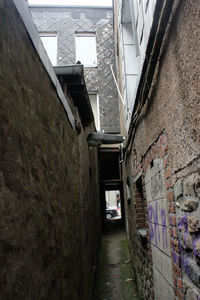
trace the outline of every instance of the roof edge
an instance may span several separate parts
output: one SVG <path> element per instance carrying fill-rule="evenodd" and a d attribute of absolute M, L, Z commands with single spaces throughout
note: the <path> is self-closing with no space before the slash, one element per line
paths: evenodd
<path fill-rule="evenodd" d="M 34 4 L 29 4 L 28 7 L 31 8 L 85 8 L 89 9 L 87 8 L 95 9 L 93 8 L 98 9 L 108 9 L 110 10 L 114 7 L 110 6 L 98 6 L 82 5 L 50 5 Z"/>

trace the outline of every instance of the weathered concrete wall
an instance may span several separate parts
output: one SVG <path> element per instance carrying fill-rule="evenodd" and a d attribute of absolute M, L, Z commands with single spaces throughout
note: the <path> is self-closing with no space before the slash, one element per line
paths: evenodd
<path fill-rule="evenodd" d="M 36 299 L 90 299 L 92 277 L 96 256 L 96 246 L 99 240 L 100 230 L 100 224 L 95 221 L 98 214 L 97 165 L 97 155 L 95 150 L 88 149 L 86 138 L 90 128 L 82 129 L 80 136 L 72 128 L 56 93 L 55 89 L 42 64 L 30 40 L 27 32 L 12 1 L 8 0 L 1 0 L 0 5 L 0 51 L 1 55 L 0 66 L 0 199 L 0 259 L 1 263 L 0 282 L 1 287 L 0 294 L 1 299 L 31 300 Z"/>
<path fill-rule="evenodd" d="M 200 231 L 199 220 L 200 216 L 199 207 L 200 148 L 199 97 L 200 92 L 199 85 L 199 49 L 200 45 L 199 32 L 199 23 L 200 9 L 198 1 L 183 0 L 180 4 L 172 23 L 164 54 L 161 61 L 157 81 L 154 86 L 154 92 L 147 105 L 143 108 L 139 122 L 136 129 L 133 145 L 131 151 L 127 156 L 127 165 L 131 161 L 135 163 L 130 168 L 128 175 L 133 183 L 139 171 L 145 183 L 143 187 L 148 211 L 145 211 L 148 232 L 149 232 L 148 242 L 151 248 L 154 280 L 154 291 L 155 299 L 175 299 L 192 299 L 199 299 L 200 291 L 199 243 Z M 135 212 L 131 211 L 127 205 L 129 236 L 135 223 L 133 216 L 137 217 Z M 131 200 L 136 201 L 136 196 L 131 192 Z M 137 243 L 137 238 L 133 237 L 133 242 Z M 155 174 L 153 168 L 157 169 Z M 166 138 L 162 139 L 164 134 Z"/>
<path fill-rule="evenodd" d="M 85 76 L 88 92 L 96 92 L 99 94 L 100 124 L 101 130 L 108 132 L 119 132 L 119 112 L 117 96 L 117 92 L 110 66 L 114 66 L 114 47 L 113 24 L 113 16 L 111 8 L 84 8 L 60 7 L 50 8 L 46 7 L 42 8 L 36 7 L 29 7 L 34 21 L 37 27 L 39 32 L 56 32 L 58 37 L 58 53 L 57 57 L 58 65 L 76 64 L 75 37 L 75 32 L 95 32 L 96 36 L 97 52 L 97 67 L 91 68 L 85 68 Z"/>

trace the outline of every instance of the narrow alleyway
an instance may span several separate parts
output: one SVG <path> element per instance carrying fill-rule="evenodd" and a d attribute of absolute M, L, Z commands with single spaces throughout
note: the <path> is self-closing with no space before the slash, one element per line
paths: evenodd
<path fill-rule="evenodd" d="M 96 279 L 94 294 L 93 300 L 137 300 L 136 288 L 132 272 L 131 271 L 131 266 L 130 259 L 127 242 L 124 230 L 122 228 L 120 220 L 113 220 L 107 223 L 106 232 L 103 237 L 100 251 L 99 260 L 99 264 L 97 268 Z"/>

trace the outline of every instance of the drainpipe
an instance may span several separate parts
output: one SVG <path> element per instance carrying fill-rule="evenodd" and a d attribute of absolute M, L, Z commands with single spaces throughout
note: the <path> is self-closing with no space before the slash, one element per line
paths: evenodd
<path fill-rule="evenodd" d="M 133 34 L 134 32 L 134 37 L 133 37 L 135 41 L 136 56 L 138 57 L 140 54 L 139 48 L 138 37 L 136 26 L 135 17 L 133 2 L 133 0 L 129 0 L 129 4 L 131 16 L 132 28 Z"/>

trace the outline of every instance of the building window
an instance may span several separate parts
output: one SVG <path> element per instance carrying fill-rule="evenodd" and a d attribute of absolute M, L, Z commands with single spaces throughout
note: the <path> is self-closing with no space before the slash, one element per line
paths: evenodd
<path fill-rule="evenodd" d="M 76 47 L 76 62 L 79 61 L 86 67 L 95 67 L 97 66 L 97 62 L 96 43 L 96 38 L 95 33 L 89 33 L 85 32 L 87 33 L 76 33 L 75 39 Z"/>
<path fill-rule="evenodd" d="M 40 32 L 39 34 L 45 49 L 51 62 L 53 66 L 57 65 L 57 35 L 54 31 L 54 33 Z"/>
<path fill-rule="evenodd" d="M 99 105 L 99 99 L 98 94 L 89 94 L 90 101 L 92 109 L 94 116 L 95 124 L 97 131 L 100 131 L 100 120 Z"/>

